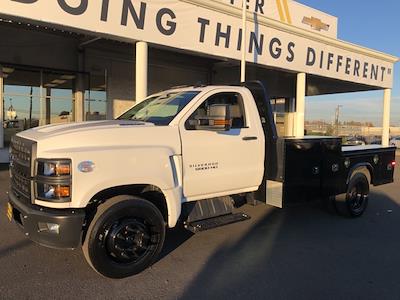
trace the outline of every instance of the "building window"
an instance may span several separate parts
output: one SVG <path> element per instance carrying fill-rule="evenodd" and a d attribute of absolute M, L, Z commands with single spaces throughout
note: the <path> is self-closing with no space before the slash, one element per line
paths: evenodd
<path fill-rule="evenodd" d="M 88 121 L 105 120 L 107 117 L 107 98 L 106 71 L 103 75 L 91 74 L 90 77 L 90 84 L 89 82 L 90 89 L 85 91 L 85 120 Z"/>
<path fill-rule="evenodd" d="M 4 134 L 4 143 L 6 147 L 9 144 L 12 136 L 19 132 L 29 128 L 34 127 L 39 125 L 40 81 L 40 72 L 36 71 L 17 70 L 11 67 L 2 67 L 4 80 L 3 93 L 3 114 L 4 118 L 3 122 Z"/>
<path fill-rule="evenodd" d="M 67 123 L 74 121 L 73 112 L 73 108 L 75 89 L 76 74 L 60 71 L 52 71 L 32 68 L 30 67 L 18 67 L 10 65 L 2 65 L 3 80 L 3 111 L 4 145 L 8 146 L 12 136 L 21 131 L 38 126 L 49 124 Z"/>
<path fill-rule="evenodd" d="M 41 98 L 40 121 L 40 125 L 51 124 L 68 123 L 74 121 L 73 111 L 75 83 L 76 75 L 55 73 L 51 73 L 43 72 L 43 89 Z"/>

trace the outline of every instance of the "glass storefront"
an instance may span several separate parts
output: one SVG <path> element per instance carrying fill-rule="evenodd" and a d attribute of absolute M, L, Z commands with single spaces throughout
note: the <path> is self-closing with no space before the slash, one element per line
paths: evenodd
<path fill-rule="evenodd" d="M 75 99 L 77 76 L 84 76 L 85 87 L 84 92 L 85 107 L 84 120 L 101 120 L 106 119 L 107 98 L 106 89 L 106 76 L 91 76 L 88 74 L 79 74 L 62 71 L 57 71 L 18 67 L 7 65 L 2 65 L 3 83 L 3 113 L 4 143 L 6 148 L 9 144 L 12 136 L 21 131 L 34 127 L 49 124 L 56 124 L 73 122 L 75 120 L 74 113 L 74 103 Z"/>
<path fill-rule="evenodd" d="M 75 91 L 75 83 L 76 75 L 72 74 L 56 73 L 48 73 L 42 71 L 43 85 L 41 99 L 42 99 L 40 113 L 40 125 L 50 124 L 67 123 L 74 121 L 73 111 L 73 107 Z"/>
<path fill-rule="evenodd" d="M 91 74 L 90 79 L 90 89 L 85 92 L 85 120 L 89 121 L 104 120 L 106 119 L 107 101 L 107 96 L 106 89 L 107 91 L 106 80 L 107 75 L 105 71 L 103 75 L 97 75 Z"/>
<path fill-rule="evenodd" d="M 12 136 L 17 133 L 26 129 L 37 126 L 39 125 L 40 113 L 40 72 L 34 71 L 20 70 L 10 67 L 3 67 L 3 114 L 4 118 L 3 122 L 4 134 L 4 142 L 5 146 L 8 146 Z"/>

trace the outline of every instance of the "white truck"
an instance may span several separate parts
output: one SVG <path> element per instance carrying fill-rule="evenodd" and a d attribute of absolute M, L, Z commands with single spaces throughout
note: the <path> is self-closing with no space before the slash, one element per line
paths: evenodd
<path fill-rule="evenodd" d="M 360 216 L 367 207 L 370 184 L 378 185 L 392 182 L 395 163 L 395 148 L 376 146 L 342 147 L 340 138 L 330 137 L 282 138 L 277 136 L 269 99 L 262 84 L 258 82 L 249 82 L 239 86 L 191 86 L 172 89 L 152 96 L 130 109 L 115 120 L 44 126 L 19 133 L 12 139 L 10 161 L 11 184 L 7 214 L 31 240 L 48 247 L 73 249 L 81 247 L 88 262 L 96 271 L 107 277 L 120 278 L 139 273 L 155 261 L 163 246 L 166 230 L 181 224 L 194 232 L 248 219 L 246 214 L 238 213 L 234 199 L 246 199 L 248 204 L 265 203 L 280 207 L 296 202 L 322 198 L 340 213 L 353 217 Z"/>

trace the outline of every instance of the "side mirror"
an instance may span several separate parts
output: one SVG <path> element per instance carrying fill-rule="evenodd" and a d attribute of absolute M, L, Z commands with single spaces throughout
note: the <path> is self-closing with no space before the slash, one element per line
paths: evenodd
<path fill-rule="evenodd" d="M 196 130 L 201 130 L 222 131 L 226 131 L 230 130 L 232 125 L 231 112 L 231 106 L 228 104 L 215 104 L 210 106 L 209 105 L 209 110 L 207 116 L 199 117 L 195 120 L 197 124 L 195 126 Z"/>

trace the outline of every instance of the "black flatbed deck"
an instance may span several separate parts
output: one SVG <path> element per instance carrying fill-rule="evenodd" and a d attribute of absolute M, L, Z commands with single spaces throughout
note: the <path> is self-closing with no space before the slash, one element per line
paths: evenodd
<path fill-rule="evenodd" d="M 359 145 L 357 146 L 342 146 L 342 152 L 364 152 L 368 151 L 385 150 L 392 151 L 396 149 L 396 147 L 392 146 L 373 145 Z"/>

